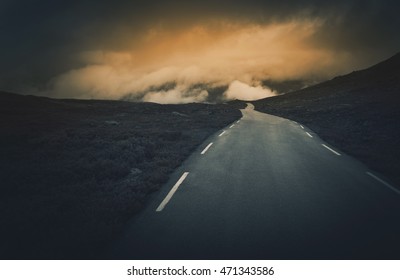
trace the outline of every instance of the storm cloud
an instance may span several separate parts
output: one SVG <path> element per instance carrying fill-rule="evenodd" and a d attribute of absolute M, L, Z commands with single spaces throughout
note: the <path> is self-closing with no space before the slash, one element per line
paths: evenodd
<path fill-rule="evenodd" d="M 400 38 L 397 34 L 400 26 L 400 20 L 397 14 L 400 5 L 394 1 L 318 1 L 305 0 L 295 1 L 179 1 L 175 0 L 155 1 L 8 1 L 0 3 L 0 35 L 2 39 L 0 71 L 0 89 L 55 97 L 102 98 L 117 99 L 135 95 L 140 100 L 166 103 L 199 102 L 208 100 L 210 88 L 225 87 L 224 98 L 247 98 L 235 93 L 243 91 L 264 96 L 278 93 L 261 84 L 263 80 L 281 81 L 292 80 L 319 81 L 370 65 L 395 53 L 400 50 Z"/>

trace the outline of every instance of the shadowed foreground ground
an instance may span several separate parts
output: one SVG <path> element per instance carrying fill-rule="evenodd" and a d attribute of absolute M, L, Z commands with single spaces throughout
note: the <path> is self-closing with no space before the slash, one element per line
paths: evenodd
<path fill-rule="evenodd" d="M 119 233 L 128 219 L 141 209 L 146 200 L 146 195 L 157 190 L 167 180 L 170 173 L 208 136 L 241 116 L 240 111 L 228 105 L 189 104 L 185 105 L 165 105 L 111 101 L 58 100 L 0 93 L 0 127 L 1 131 L 0 146 L 0 215 L 1 259 L 12 259 L 95 258 L 105 245 Z"/>

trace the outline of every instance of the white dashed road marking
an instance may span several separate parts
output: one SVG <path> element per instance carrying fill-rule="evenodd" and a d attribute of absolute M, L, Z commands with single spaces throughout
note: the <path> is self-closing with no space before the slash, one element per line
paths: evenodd
<path fill-rule="evenodd" d="M 376 180 L 389 188 L 396 193 L 400 195 L 400 190 L 399 190 L 383 180 L 373 174 L 369 172 L 366 172 L 366 174 L 370 176 Z"/>
<path fill-rule="evenodd" d="M 333 153 L 339 156 L 342 155 L 331 148 L 324 144 L 321 145 Z"/>
<path fill-rule="evenodd" d="M 212 143 L 210 143 L 201 153 L 202 155 L 206 153 L 209 148 L 214 144 Z"/>
<path fill-rule="evenodd" d="M 190 172 L 184 172 L 182 176 L 180 178 L 167 195 L 161 203 L 156 210 L 156 212 L 161 212 L 170 200 L 179 187 L 185 179 L 189 173 Z"/>

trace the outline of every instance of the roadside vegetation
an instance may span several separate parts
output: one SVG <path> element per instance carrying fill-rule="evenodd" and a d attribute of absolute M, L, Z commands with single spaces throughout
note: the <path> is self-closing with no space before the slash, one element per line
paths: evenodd
<path fill-rule="evenodd" d="M 0 96 L 0 213 L 1 259 L 68 259 L 97 258 L 106 245 L 119 234 L 128 220 L 144 206 L 148 194 L 158 190 L 167 180 L 170 173 L 184 161 L 208 136 L 241 117 L 240 111 L 226 104 L 214 105 L 202 104 L 166 105 L 112 101 L 59 100 L 11 94 L 2 92 Z"/>

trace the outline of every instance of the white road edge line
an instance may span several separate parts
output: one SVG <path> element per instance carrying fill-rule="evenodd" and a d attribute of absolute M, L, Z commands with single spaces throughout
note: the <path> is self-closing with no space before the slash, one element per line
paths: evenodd
<path fill-rule="evenodd" d="M 303 129 L 305 128 L 301 125 L 299 126 Z"/>
<path fill-rule="evenodd" d="M 201 153 L 202 155 L 206 153 L 209 148 L 213 145 L 212 141 Z"/>
<path fill-rule="evenodd" d="M 189 173 L 190 172 L 184 172 L 182 176 L 180 178 L 172 188 L 170 191 L 161 203 L 156 210 L 156 212 L 161 212 L 177 190 L 178 188 L 182 183 L 185 179 Z"/>
<path fill-rule="evenodd" d="M 220 137 L 226 133 L 226 131 L 223 131 L 220 135 L 219 133 L 219 137 Z"/>
<path fill-rule="evenodd" d="M 229 127 L 232 128 L 236 125 L 233 124 Z"/>
<path fill-rule="evenodd" d="M 365 173 L 373 178 L 386 186 L 396 193 L 400 195 L 400 190 L 399 190 L 383 180 L 373 174 L 369 172 L 367 172 Z"/>
<path fill-rule="evenodd" d="M 310 138 L 314 138 L 313 137 L 310 133 L 306 132 L 306 133 Z"/>
<path fill-rule="evenodd" d="M 342 155 L 331 148 L 324 144 L 322 144 L 322 146 L 329 150 L 333 153 L 339 156 Z"/>

